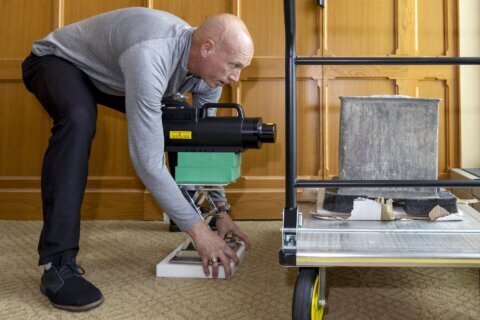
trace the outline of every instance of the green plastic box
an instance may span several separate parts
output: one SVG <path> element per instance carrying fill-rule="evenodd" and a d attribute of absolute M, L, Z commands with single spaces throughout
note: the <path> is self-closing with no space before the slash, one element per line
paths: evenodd
<path fill-rule="evenodd" d="M 179 152 L 177 166 L 182 167 L 206 167 L 210 168 L 219 166 L 224 167 L 238 167 L 241 163 L 241 154 L 232 152 Z"/>
<path fill-rule="evenodd" d="M 241 161 L 241 153 L 225 152 L 178 152 L 178 162 L 175 170 L 176 182 L 180 184 L 219 184 L 223 185 L 231 183 L 240 177 Z"/>

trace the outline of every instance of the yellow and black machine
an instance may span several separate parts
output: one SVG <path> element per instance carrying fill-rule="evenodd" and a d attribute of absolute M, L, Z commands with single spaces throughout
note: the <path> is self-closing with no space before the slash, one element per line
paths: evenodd
<path fill-rule="evenodd" d="M 238 104 L 228 103 L 208 103 L 199 108 L 195 108 L 183 101 L 170 101 L 166 101 L 162 109 L 165 143 L 165 149 L 168 153 L 170 169 L 175 180 L 186 198 L 207 223 L 213 227 L 212 220 L 220 210 L 211 196 L 211 192 L 217 191 L 240 177 L 241 171 L 241 153 L 248 149 L 260 149 L 263 143 L 274 143 L 276 136 L 276 125 L 272 123 L 263 123 L 262 118 L 249 118 L 245 116 L 242 106 Z M 189 239 L 178 247 L 157 265 L 156 271 L 157 277 L 198 278 L 205 278 L 201 264 L 201 260 L 191 242 Z M 245 254 L 245 245 L 232 239 L 226 239 L 229 246 L 236 251 L 241 262 Z M 212 116 L 212 111 L 218 109 L 226 109 L 236 112 L 236 115 L 226 116 Z M 219 278 L 225 278 L 224 268 L 220 265 L 219 272 Z M 237 267 L 232 263 L 232 271 L 235 272 Z"/>

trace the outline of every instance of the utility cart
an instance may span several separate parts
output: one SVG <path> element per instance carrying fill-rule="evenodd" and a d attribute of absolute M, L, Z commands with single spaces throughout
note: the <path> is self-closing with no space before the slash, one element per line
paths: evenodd
<path fill-rule="evenodd" d="M 296 65 L 411 65 L 480 64 L 480 57 L 401 58 L 345 57 L 296 57 L 296 41 L 295 0 L 284 0 L 284 9 L 286 41 L 286 72 L 285 76 L 286 88 L 286 196 L 283 214 L 282 245 L 279 254 L 280 264 L 287 267 L 299 267 L 299 272 L 294 292 L 292 313 L 293 319 L 321 319 L 327 304 L 325 293 L 326 283 L 326 268 L 340 266 L 371 267 L 480 267 L 480 213 L 465 204 L 459 205 L 459 210 L 463 215 L 463 221 L 443 223 L 433 223 L 419 220 L 403 221 L 327 221 L 313 218 L 307 207 L 300 208 L 297 202 L 296 188 L 387 187 L 444 187 L 448 188 L 465 187 L 480 187 L 480 180 L 301 180 L 297 179 L 296 164 Z M 324 1 L 318 1 L 321 6 Z"/>

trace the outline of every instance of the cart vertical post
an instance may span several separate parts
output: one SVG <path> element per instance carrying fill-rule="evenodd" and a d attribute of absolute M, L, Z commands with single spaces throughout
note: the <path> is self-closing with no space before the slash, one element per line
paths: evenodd
<path fill-rule="evenodd" d="M 295 265 L 296 232 L 291 230 L 297 228 L 297 211 L 298 213 L 296 194 L 296 188 L 295 184 L 296 180 L 296 70 L 295 61 L 296 55 L 295 36 L 296 32 L 295 27 L 295 5 L 294 1 L 284 0 L 285 40 L 285 91 L 286 101 L 285 112 L 286 125 L 285 136 L 286 142 L 285 177 L 285 206 L 283 214 L 283 246 L 288 249 L 282 251 L 281 256 L 284 256 L 286 251 L 289 252 L 288 264 Z"/>

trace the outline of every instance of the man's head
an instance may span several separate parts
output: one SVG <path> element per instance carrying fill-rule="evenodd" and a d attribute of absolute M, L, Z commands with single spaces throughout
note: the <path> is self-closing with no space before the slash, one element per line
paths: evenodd
<path fill-rule="evenodd" d="M 240 19 L 233 15 L 227 14 L 220 14 L 206 20 L 193 34 L 188 66 L 189 72 L 201 78 L 211 87 L 223 86 L 233 81 L 238 81 L 242 69 L 249 65 L 253 56 L 254 47 L 252 39 L 245 25 Z"/>

